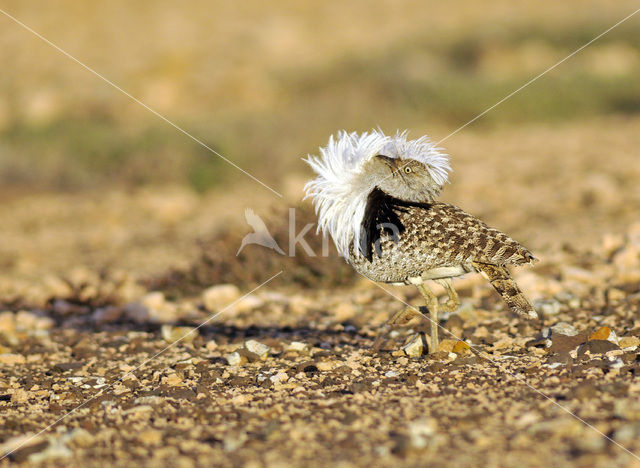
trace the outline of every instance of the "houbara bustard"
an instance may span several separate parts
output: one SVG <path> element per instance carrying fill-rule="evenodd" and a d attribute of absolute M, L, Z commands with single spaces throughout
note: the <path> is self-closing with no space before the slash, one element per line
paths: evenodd
<path fill-rule="evenodd" d="M 306 196 L 312 198 L 318 217 L 318 230 L 330 234 L 339 252 L 359 274 L 375 281 L 400 285 L 415 284 L 425 300 L 431 321 L 430 352 L 438 351 L 438 311 L 455 311 L 461 303 L 452 283 L 452 278 L 471 272 L 479 272 L 489 281 L 512 310 L 525 317 L 535 320 L 538 316 L 509 273 L 507 266 L 533 263 L 533 255 L 513 239 L 453 205 L 436 201 L 451 169 L 448 156 L 424 137 L 408 141 L 406 131 L 389 137 L 377 129 L 363 134 L 342 132 L 329 139 L 328 145 L 320 149 L 320 156 L 309 156 L 306 160 L 317 174 L 316 178 L 305 185 Z M 440 304 L 437 297 L 426 284 L 426 280 L 434 280 L 445 288 L 449 297 L 445 304 Z M 386 323 L 395 324 L 409 311 L 401 310 Z"/>

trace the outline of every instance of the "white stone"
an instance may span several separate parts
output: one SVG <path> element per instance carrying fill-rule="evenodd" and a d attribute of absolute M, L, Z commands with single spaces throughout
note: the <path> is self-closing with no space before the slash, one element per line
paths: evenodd
<path fill-rule="evenodd" d="M 241 364 L 242 360 L 242 359 L 241 355 L 237 352 L 233 352 L 226 355 L 225 354 L 225 358 L 230 366 L 237 366 Z"/>
<path fill-rule="evenodd" d="M 266 345 L 255 340 L 247 340 L 244 345 L 245 349 L 257 355 L 262 358 L 266 356 L 270 350 L 269 346 Z"/>
<path fill-rule="evenodd" d="M 408 356 L 413 357 L 418 357 L 422 355 L 424 351 L 424 346 L 422 336 L 418 334 L 406 345 L 403 348 L 404 353 Z"/>

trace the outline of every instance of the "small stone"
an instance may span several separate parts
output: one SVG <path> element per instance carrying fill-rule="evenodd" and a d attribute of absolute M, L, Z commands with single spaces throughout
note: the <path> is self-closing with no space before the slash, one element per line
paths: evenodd
<path fill-rule="evenodd" d="M 141 443 L 146 446 L 157 446 L 161 444 L 162 440 L 162 432 L 156 430 L 150 429 L 142 432 L 138 435 L 137 440 Z"/>
<path fill-rule="evenodd" d="M 107 306 L 96 309 L 92 315 L 92 320 L 98 324 L 103 324 L 112 323 L 120 319 L 123 314 L 123 310 L 119 307 L 113 306 Z"/>
<path fill-rule="evenodd" d="M 76 428 L 68 435 L 70 441 L 73 445 L 78 447 L 85 448 L 92 446 L 95 442 L 95 437 L 88 431 L 84 429 L 80 428 Z"/>
<path fill-rule="evenodd" d="M 58 372 L 65 372 L 81 368 L 85 365 L 85 362 L 65 362 L 61 363 L 58 363 L 53 366 L 53 370 L 57 371 Z"/>
<path fill-rule="evenodd" d="M 613 350 L 618 350 L 620 349 L 617 345 L 606 340 L 590 340 L 581 346 L 578 351 L 578 356 L 584 355 L 589 352 L 591 355 L 598 354 L 603 354 Z"/>
<path fill-rule="evenodd" d="M 140 299 L 141 304 L 150 309 L 160 309 L 166 304 L 165 298 L 163 292 L 156 291 L 147 294 Z"/>
<path fill-rule="evenodd" d="M 425 348 L 425 341 L 422 334 L 417 334 L 409 343 L 402 348 L 405 354 L 410 357 L 418 357 L 423 355 Z"/>
<path fill-rule="evenodd" d="M 573 336 L 577 335 L 578 331 L 571 325 L 565 322 L 560 322 L 547 329 L 546 328 L 542 335 L 548 338 L 551 337 L 552 339 L 554 334 L 558 335 Z"/>
<path fill-rule="evenodd" d="M 233 352 L 224 356 L 230 366 L 237 366 L 242 364 L 243 362 L 247 362 L 247 361 L 246 357 L 241 356 L 238 352 Z"/>
<path fill-rule="evenodd" d="M 602 249 L 605 255 L 609 257 L 622 247 L 624 244 L 624 236 L 621 234 L 615 234 L 607 233 L 603 236 L 602 243 Z"/>
<path fill-rule="evenodd" d="M 418 419 L 408 424 L 407 429 L 410 443 L 413 448 L 420 449 L 427 447 L 432 441 L 436 432 L 436 425 L 434 420 L 430 419 Z"/>
<path fill-rule="evenodd" d="M 170 386 L 181 386 L 183 382 L 183 378 L 182 380 L 176 373 L 171 373 L 163 379 L 163 383 L 164 383 Z"/>
<path fill-rule="evenodd" d="M 261 357 L 257 354 L 253 352 L 250 351 L 244 347 L 240 347 L 235 351 L 239 353 L 241 357 L 245 358 L 248 362 L 252 363 L 261 360 Z"/>
<path fill-rule="evenodd" d="M 336 306 L 333 312 L 335 319 L 339 322 L 343 322 L 347 320 L 352 319 L 356 313 L 356 309 L 352 303 L 346 302 L 342 302 Z"/>
<path fill-rule="evenodd" d="M 213 351 L 217 349 L 218 347 L 218 346 L 215 340 L 209 340 L 205 345 L 206 350 L 209 351 Z"/>
<path fill-rule="evenodd" d="M 589 341 L 594 340 L 606 340 L 610 337 L 611 331 L 609 327 L 604 326 L 602 327 L 601 327 L 595 332 L 589 336 Z"/>
<path fill-rule="evenodd" d="M 294 341 L 289 344 L 289 345 L 285 347 L 284 351 L 305 352 L 309 349 L 307 344 L 302 342 Z"/>
<path fill-rule="evenodd" d="M 569 392 L 569 396 L 576 399 L 581 400 L 596 398 L 598 395 L 598 388 L 593 382 L 583 381 L 574 386 Z"/>
<path fill-rule="evenodd" d="M 255 340 L 247 340 L 244 345 L 245 349 L 252 353 L 256 354 L 260 359 L 266 358 L 270 350 L 269 346 L 266 345 Z"/>
<path fill-rule="evenodd" d="M 248 295 L 241 298 L 237 300 L 233 306 L 233 310 L 238 313 L 247 312 L 257 309 L 263 306 L 265 301 L 257 296 L 252 295 Z"/>
<path fill-rule="evenodd" d="M 588 341 L 588 337 L 586 332 L 582 332 L 573 336 L 570 336 L 559 334 L 552 335 L 552 342 L 550 347 L 550 351 L 557 353 L 567 353 L 575 349 L 582 344 Z"/>
<path fill-rule="evenodd" d="M 238 287 L 232 284 L 221 284 L 210 287 L 202 293 L 202 300 L 206 309 L 212 312 L 221 311 L 239 298 L 240 294 Z"/>
<path fill-rule="evenodd" d="M 633 336 L 630 336 L 626 337 L 621 337 L 619 340 L 619 344 L 620 348 L 625 349 L 638 347 L 640 344 L 640 338 Z"/>
<path fill-rule="evenodd" d="M 269 378 L 269 379 L 272 383 L 277 384 L 286 382 L 289 378 L 288 374 L 285 372 L 281 371 L 270 377 Z"/>
<path fill-rule="evenodd" d="M 452 352 L 457 354 L 460 355 L 464 355 L 469 353 L 470 352 L 470 348 L 469 344 L 463 341 L 457 341 L 455 345 L 452 350 Z"/>
<path fill-rule="evenodd" d="M 445 339 L 440 342 L 439 349 L 439 351 L 448 352 L 446 353 L 453 352 L 454 347 L 458 341 L 457 340 L 449 339 Z"/>
<path fill-rule="evenodd" d="M 9 353 L 5 354 L 0 354 L 0 364 L 11 365 L 23 364 L 26 362 L 26 358 L 22 355 L 20 354 L 16 354 Z"/>
<path fill-rule="evenodd" d="M 557 315 L 562 309 L 562 305 L 559 301 L 555 300 L 543 300 L 541 299 L 534 302 L 534 308 L 538 311 L 545 317 Z"/>
<path fill-rule="evenodd" d="M 71 457 L 72 453 L 65 443 L 67 437 L 60 437 L 60 438 L 51 440 L 48 447 L 43 451 L 32 454 L 28 459 L 30 463 L 38 464 L 50 460 Z"/>
<path fill-rule="evenodd" d="M 615 431 L 613 435 L 614 440 L 622 444 L 628 444 L 637 441 L 640 436 L 640 422 L 631 422 L 633 423 L 628 423 L 622 426 Z"/>
<path fill-rule="evenodd" d="M 192 327 L 177 327 L 169 325 L 162 325 L 161 330 L 162 338 L 169 343 L 174 343 L 178 342 L 183 343 L 192 343 L 199 334 L 198 330 Z"/>

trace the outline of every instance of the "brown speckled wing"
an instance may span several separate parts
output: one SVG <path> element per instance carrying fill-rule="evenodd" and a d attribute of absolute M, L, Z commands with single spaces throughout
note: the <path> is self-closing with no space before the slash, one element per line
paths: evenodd
<path fill-rule="evenodd" d="M 377 281 L 394 282 L 404 282 L 410 277 L 422 276 L 424 272 L 437 268 L 462 266 L 469 271 L 473 270 L 472 262 L 503 266 L 509 264 L 519 265 L 531 262 L 534 258 L 532 254 L 513 239 L 498 230 L 491 228 L 475 217 L 452 205 L 443 203 L 423 204 L 412 204 L 392 199 L 397 208 L 395 212 L 403 228 L 397 231 L 402 233 L 394 239 L 383 231 L 379 232 L 378 238 L 370 241 L 380 243 L 371 250 L 381 255 L 373 255 L 369 258 L 351 253 L 349 261 L 359 273 Z"/>
<path fill-rule="evenodd" d="M 498 265 L 529 263 L 534 259 L 533 255 L 516 241 L 498 230 L 490 227 L 477 218 L 452 205 L 441 203 L 434 203 L 428 207 L 422 206 L 410 207 L 407 212 L 400 215 L 400 220 L 407 225 L 406 240 L 426 249 L 437 251 L 441 261 L 447 264 L 461 260 L 465 262 L 472 261 Z"/>

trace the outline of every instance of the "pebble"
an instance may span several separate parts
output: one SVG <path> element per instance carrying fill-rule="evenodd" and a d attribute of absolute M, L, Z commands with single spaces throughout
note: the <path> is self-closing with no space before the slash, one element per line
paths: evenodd
<path fill-rule="evenodd" d="M 464 355 L 469 353 L 470 352 L 470 348 L 469 344 L 463 341 L 458 341 L 459 342 L 456 342 L 454 348 L 453 346 L 452 352 L 457 354 L 460 355 Z"/>
<path fill-rule="evenodd" d="M 105 306 L 107 307 L 102 307 L 95 310 L 92 315 L 92 320 L 98 324 L 104 324 L 111 323 L 115 322 L 120 319 L 123 314 L 123 309 L 119 307 L 113 306 Z"/>
<path fill-rule="evenodd" d="M 307 344 L 302 342 L 294 341 L 287 345 L 284 349 L 284 351 L 304 352 L 308 351 L 309 348 Z"/>
<path fill-rule="evenodd" d="M 418 419 L 408 424 L 407 429 L 410 443 L 413 448 L 420 449 L 427 447 L 432 441 L 436 432 L 436 424 L 434 420 L 430 419 Z"/>
<path fill-rule="evenodd" d="M 214 340 L 209 340 L 205 345 L 205 349 L 208 351 L 213 351 L 217 349 L 218 347 L 217 342 Z"/>
<path fill-rule="evenodd" d="M 538 300 L 534 302 L 534 309 L 541 313 L 543 317 L 553 316 L 558 314 L 562 310 L 562 305 L 559 301 L 553 300 Z"/>
<path fill-rule="evenodd" d="M 630 336 L 626 337 L 620 337 L 618 345 L 619 343 L 620 348 L 624 349 L 631 348 L 635 348 L 639 346 L 640 344 L 640 338 L 633 336 Z"/>
<path fill-rule="evenodd" d="M 142 432 L 137 436 L 137 440 L 141 443 L 146 446 L 159 446 L 162 441 L 162 432 L 156 430 L 150 429 Z"/>
<path fill-rule="evenodd" d="M 591 340 L 581 345 L 578 351 L 578 357 L 587 354 L 585 353 L 596 354 L 603 354 L 613 350 L 618 350 L 620 349 L 617 345 L 606 340 Z"/>
<path fill-rule="evenodd" d="M 405 354 L 410 357 L 418 357 L 423 355 L 425 348 L 425 341 L 422 334 L 417 334 L 409 343 L 402 348 Z"/>
<path fill-rule="evenodd" d="M 599 328 L 599 329 L 589 336 L 589 340 L 608 340 L 609 336 L 610 336 L 611 332 L 610 328 L 604 326 Z"/>
<path fill-rule="evenodd" d="M 6 354 L 0 354 L 0 364 L 13 365 L 19 364 L 23 364 L 26 362 L 26 358 L 22 355 L 20 354 L 16 354 L 8 353 Z"/>
<path fill-rule="evenodd" d="M 170 343 L 174 343 L 179 341 L 181 343 L 191 343 L 199 336 L 199 331 L 193 327 L 179 327 L 168 325 L 163 325 L 161 328 L 161 333 L 162 337 L 166 342 Z"/>
<path fill-rule="evenodd" d="M 269 346 L 266 345 L 255 340 L 247 340 L 244 344 L 244 348 L 250 352 L 255 354 L 261 359 L 266 358 L 270 350 Z"/>
<path fill-rule="evenodd" d="M 242 361 L 247 362 L 246 358 L 242 356 L 237 351 L 225 355 L 224 357 L 227 361 L 229 365 L 233 366 L 237 366 L 242 364 L 244 362 Z"/>
<path fill-rule="evenodd" d="M 343 322 L 347 320 L 352 319 L 356 313 L 356 309 L 354 305 L 348 302 L 342 302 L 337 305 L 333 311 L 334 317 L 338 322 Z"/>
<path fill-rule="evenodd" d="M 574 336 L 578 334 L 577 329 L 573 326 L 565 322 L 559 322 L 551 327 L 545 328 L 543 332 L 543 336 L 547 338 L 552 338 L 554 334 L 569 336 Z"/>
<path fill-rule="evenodd" d="M 619 428 L 614 432 L 613 437 L 616 441 L 622 444 L 628 444 L 637 441 L 640 436 L 640 422 L 634 422 L 632 423 L 628 423 Z"/>
<path fill-rule="evenodd" d="M 454 347 L 458 341 L 459 340 L 449 339 L 445 339 L 440 342 L 439 347 L 439 351 L 448 352 L 446 353 L 452 352 Z"/>
<path fill-rule="evenodd" d="M 288 374 L 286 372 L 280 371 L 274 375 L 269 377 L 269 379 L 272 383 L 277 384 L 286 382 L 289 378 Z"/>
<path fill-rule="evenodd" d="M 552 335 L 550 350 L 555 353 L 566 353 L 571 351 L 575 349 L 579 346 L 587 341 L 588 337 L 586 331 L 575 335 L 570 336 L 559 334 Z"/>
<path fill-rule="evenodd" d="M 202 300 L 206 309 L 211 312 L 217 312 L 222 310 L 238 299 L 240 296 L 240 291 L 237 286 L 230 284 L 221 284 L 207 288 L 202 294 Z"/>

